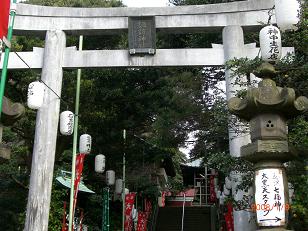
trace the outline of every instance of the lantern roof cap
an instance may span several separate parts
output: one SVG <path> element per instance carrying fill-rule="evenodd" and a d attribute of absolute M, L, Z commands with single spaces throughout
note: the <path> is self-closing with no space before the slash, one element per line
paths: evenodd
<path fill-rule="evenodd" d="M 277 71 L 276 71 L 274 66 L 268 62 L 263 62 L 260 66 L 256 68 L 256 70 L 252 73 L 256 76 L 263 79 L 266 78 L 270 78 L 270 79 L 276 76 L 277 75 Z"/>
<path fill-rule="evenodd" d="M 308 99 L 303 96 L 296 98 L 295 92 L 293 88 L 286 88 L 277 87 L 275 82 L 270 78 L 275 76 L 276 72 L 273 66 L 268 63 L 264 63 L 255 72 L 258 77 L 263 78 L 263 80 L 259 83 L 257 88 L 249 88 L 244 98 L 233 97 L 228 101 L 228 105 L 230 112 L 245 120 L 249 120 L 261 114 L 269 113 L 273 114 L 278 114 L 287 119 L 292 118 L 307 111 L 308 111 Z"/>

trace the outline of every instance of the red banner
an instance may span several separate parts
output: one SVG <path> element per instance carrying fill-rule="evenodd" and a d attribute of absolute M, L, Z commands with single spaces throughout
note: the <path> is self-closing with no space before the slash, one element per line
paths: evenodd
<path fill-rule="evenodd" d="M 151 213 L 152 207 L 151 201 L 147 199 L 145 199 L 145 211 L 146 219 L 147 221 Z"/>
<path fill-rule="evenodd" d="M 228 203 L 227 206 L 227 211 L 224 215 L 226 224 L 227 231 L 234 231 L 233 216 L 233 208 L 232 203 Z"/>
<path fill-rule="evenodd" d="M 76 206 L 77 201 L 77 197 L 79 185 L 81 179 L 84 163 L 85 154 L 81 153 L 76 156 L 76 173 L 74 185 L 74 211 Z"/>
<path fill-rule="evenodd" d="M 210 202 L 215 203 L 217 198 L 216 199 L 215 185 L 214 180 L 215 176 L 213 175 L 211 175 L 210 178 Z"/>
<path fill-rule="evenodd" d="M 165 199 L 167 192 L 163 191 L 162 194 L 162 207 L 165 207 Z"/>
<path fill-rule="evenodd" d="M 8 28 L 9 15 L 10 7 L 10 0 L 1 0 L 0 9 L 0 39 L 2 39 L 4 35 L 5 37 L 7 36 Z"/>
<path fill-rule="evenodd" d="M 132 212 L 133 207 L 135 200 L 136 193 L 132 192 L 134 193 L 130 193 L 125 196 L 125 215 L 124 230 L 127 231 L 132 231 L 133 227 Z"/>
<path fill-rule="evenodd" d="M 146 212 L 143 212 L 139 211 L 138 214 L 138 220 L 137 227 L 137 231 L 147 231 L 147 223 Z"/>

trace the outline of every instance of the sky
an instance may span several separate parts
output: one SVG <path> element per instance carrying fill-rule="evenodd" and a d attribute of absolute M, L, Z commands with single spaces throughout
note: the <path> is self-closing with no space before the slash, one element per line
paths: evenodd
<path fill-rule="evenodd" d="M 161 7 L 168 6 L 168 0 L 122 0 L 123 4 L 127 5 L 129 7 Z"/>

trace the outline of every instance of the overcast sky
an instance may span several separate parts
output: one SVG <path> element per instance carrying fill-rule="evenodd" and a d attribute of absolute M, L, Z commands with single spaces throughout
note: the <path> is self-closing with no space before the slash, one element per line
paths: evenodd
<path fill-rule="evenodd" d="M 129 7 L 159 7 L 168 6 L 168 0 L 122 0 L 123 4 L 127 5 Z"/>

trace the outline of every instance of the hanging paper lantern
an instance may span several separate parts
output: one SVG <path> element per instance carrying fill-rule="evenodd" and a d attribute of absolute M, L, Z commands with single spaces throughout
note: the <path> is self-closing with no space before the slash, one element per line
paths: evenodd
<path fill-rule="evenodd" d="M 231 189 L 232 187 L 232 182 L 229 177 L 225 177 L 225 185 L 227 189 Z"/>
<path fill-rule="evenodd" d="M 91 136 L 87 134 L 84 134 L 80 136 L 79 145 L 79 151 L 80 153 L 89 154 L 91 151 L 91 147 L 92 141 Z"/>
<path fill-rule="evenodd" d="M 107 170 L 109 171 L 106 171 L 106 181 L 107 185 L 108 185 L 110 186 L 115 184 L 115 171 L 111 170 Z"/>
<path fill-rule="evenodd" d="M 125 195 L 129 194 L 129 189 L 127 188 L 125 188 Z"/>
<path fill-rule="evenodd" d="M 138 218 L 138 210 L 134 208 L 132 211 L 132 218 L 134 222 L 136 222 Z"/>
<path fill-rule="evenodd" d="M 121 194 L 122 193 L 123 183 L 122 179 L 117 179 L 115 183 L 115 190 L 116 194 Z"/>
<path fill-rule="evenodd" d="M 279 28 L 283 31 L 290 29 L 296 29 L 295 25 L 299 22 L 299 18 L 300 4 L 298 0 L 275 0 L 275 9 L 276 21 Z"/>
<path fill-rule="evenodd" d="M 99 173 L 103 173 L 105 170 L 105 156 L 101 154 L 100 154 L 96 156 L 95 159 L 95 172 Z"/>
<path fill-rule="evenodd" d="M 220 199 L 222 192 L 219 190 L 217 190 L 216 197 L 218 199 Z"/>
<path fill-rule="evenodd" d="M 224 205 L 224 201 L 225 197 L 224 193 L 221 193 L 219 199 L 219 203 L 220 205 Z"/>
<path fill-rule="evenodd" d="M 74 113 L 70 111 L 65 111 L 60 114 L 60 133 L 63 135 L 71 135 L 73 133 L 74 123 Z"/>
<path fill-rule="evenodd" d="M 31 82 L 28 87 L 27 104 L 29 108 L 34 109 L 38 109 L 43 105 L 44 93 L 45 88 L 43 83 L 42 83 L 38 81 L 34 81 L 36 82 Z"/>
<path fill-rule="evenodd" d="M 274 62 L 280 59 L 282 54 L 281 37 L 279 29 L 276 27 L 271 25 L 263 28 L 261 30 L 259 34 L 260 46 L 261 52 L 261 56 L 264 61 L 273 62 Z"/>
<path fill-rule="evenodd" d="M 223 195 L 224 194 L 226 196 L 230 195 L 230 190 L 226 188 L 226 185 L 224 185 Z"/>

